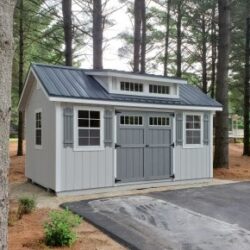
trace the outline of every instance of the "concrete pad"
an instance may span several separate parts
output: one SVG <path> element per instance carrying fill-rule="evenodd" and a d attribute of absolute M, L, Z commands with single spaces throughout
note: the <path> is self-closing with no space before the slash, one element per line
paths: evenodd
<path fill-rule="evenodd" d="M 198 249 L 210 250 L 221 249 L 233 250 L 238 249 L 245 250 L 249 249 L 250 243 L 250 231 L 244 229 L 237 226 L 207 216 L 159 199 L 147 196 L 137 195 L 135 196 L 112 198 L 98 200 L 69 203 L 63 205 L 74 212 L 82 216 L 109 234 L 116 239 L 133 249 L 153 250 L 162 249 L 181 249 L 185 250 Z"/>

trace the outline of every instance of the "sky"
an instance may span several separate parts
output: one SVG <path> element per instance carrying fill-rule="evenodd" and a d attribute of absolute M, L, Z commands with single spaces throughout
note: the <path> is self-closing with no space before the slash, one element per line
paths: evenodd
<path fill-rule="evenodd" d="M 104 30 L 104 37 L 109 40 L 104 50 L 103 59 L 103 64 L 104 68 L 110 69 L 125 70 L 131 70 L 130 66 L 127 63 L 126 59 L 121 59 L 118 55 L 118 50 L 123 46 L 123 42 L 121 39 L 115 38 L 119 33 L 124 32 L 128 30 L 132 31 L 132 25 L 129 17 L 126 13 L 127 6 L 121 3 L 117 0 L 110 0 L 107 9 L 108 12 L 113 9 L 119 9 L 112 13 L 109 17 L 116 23 L 111 27 Z M 81 68 L 92 68 L 92 49 L 89 45 L 88 48 L 90 51 L 87 56 L 85 55 L 83 60 L 81 60 Z"/>

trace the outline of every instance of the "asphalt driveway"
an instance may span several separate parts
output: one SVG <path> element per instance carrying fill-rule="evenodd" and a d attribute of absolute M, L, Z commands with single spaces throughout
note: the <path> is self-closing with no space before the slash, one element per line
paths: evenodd
<path fill-rule="evenodd" d="M 226 249 L 238 250 L 250 249 L 250 182 L 240 183 L 172 191 L 156 192 L 145 195 L 138 195 L 77 202 L 62 204 L 74 212 L 79 214 L 131 249 L 155 250 L 159 249 L 190 250 L 207 249 L 205 250 Z"/>

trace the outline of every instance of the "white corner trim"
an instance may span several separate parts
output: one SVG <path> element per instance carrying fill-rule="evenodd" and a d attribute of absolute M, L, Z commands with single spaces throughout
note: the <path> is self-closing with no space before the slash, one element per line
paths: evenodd
<path fill-rule="evenodd" d="M 198 106 L 172 105 L 152 104 L 141 103 L 131 102 L 127 102 L 98 100 L 86 99 L 74 98 L 54 97 L 49 97 L 49 100 L 55 102 L 75 103 L 79 104 L 94 105 L 108 106 L 125 107 L 131 107 L 146 108 L 167 109 L 177 110 L 198 111 L 222 111 L 222 107 L 210 107 Z"/>
<path fill-rule="evenodd" d="M 74 145 L 73 150 L 76 151 L 99 151 L 104 150 L 104 108 L 97 107 L 81 106 L 74 106 L 73 125 L 74 129 L 73 133 L 74 141 Z M 78 131 L 77 118 L 78 118 L 77 114 L 78 110 L 88 110 L 99 111 L 100 113 L 100 146 L 78 146 Z"/>

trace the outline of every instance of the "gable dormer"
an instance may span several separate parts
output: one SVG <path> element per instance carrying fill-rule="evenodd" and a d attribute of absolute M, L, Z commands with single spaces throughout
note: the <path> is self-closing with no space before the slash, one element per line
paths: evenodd
<path fill-rule="evenodd" d="M 172 98 L 179 98 L 179 85 L 188 83 L 185 80 L 177 78 L 166 77 L 147 74 L 139 74 L 127 72 L 123 72 L 111 70 L 94 71 L 86 71 L 85 73 L 94 77 L 109 93 L 118 94 L 128 95 L 147 96 L 151 97 Z"/>

